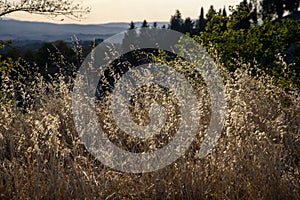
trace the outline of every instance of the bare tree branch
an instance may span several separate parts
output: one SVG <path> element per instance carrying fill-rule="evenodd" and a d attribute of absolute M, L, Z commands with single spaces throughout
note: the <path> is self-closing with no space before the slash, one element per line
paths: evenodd
<path fill-rule="evenodd" d="M 23 0 L 19 3 L 17 3 L 5 0 L 0 0 L 0 17 L 7 15 L 14 12 L 22 11 L 35 14 L 48 15 L 56 17 L 57 16 L 62 15 L 72 17 L 79 19 L 90 12 L 90 8 L 86 7 L 83 7 L 78 4 L 73 3 L 73 1 L 69 0 Z"/>

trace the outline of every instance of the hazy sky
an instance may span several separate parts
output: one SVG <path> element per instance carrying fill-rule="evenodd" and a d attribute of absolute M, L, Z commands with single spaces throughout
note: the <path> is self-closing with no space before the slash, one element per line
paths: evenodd
<path fill-rule="evenodd" d="M 58 23 L 74 23 L 89 24 L 113 22 L 120 22 L 141 21 L 145 19 L 152 22 L 157 21 L 169 21 L 170 16 L 174 14 L 176 9 L 180 10 L 184 18 L 186 17 L 190 17 L 194 19 L 198 17 L 200 13 L 200 9 L 203 5 L 206 13 L 210 5 L 214 5 L 215 9 L 223 8 L 225 6 L 228 10 L 228 6 L 231 5 L 236 6 L 241 0 L 210 0 L 212 1 L 206 0 L 87 0 L 81 1 L 77 0 L 73 0 L 91 8 L 91 13 L 85 16 L 85 19 L 78 21 L 71 20 L 65 17 L 58 17 L 53 20 L 43 16 L 31 14 L 27 14 L 22 12 L 14 13 L 6 16 L 6 17 L 24 20 L 37 21 L 47 21 Z"/>

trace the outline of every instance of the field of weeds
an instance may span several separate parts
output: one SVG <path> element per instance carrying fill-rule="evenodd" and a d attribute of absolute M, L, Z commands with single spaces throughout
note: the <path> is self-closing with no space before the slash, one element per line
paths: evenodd
<path fill-rule="evenodd" d="M 227 106 L 227 114 L 224 128 L 217 145 L 207 157 L 199 158 L 200 148 L 209 114 L 209 100 L 207 92 L 203 84 L 194 80 L 193 85 L 197 92 L 201 105 L 200 109 L 203 121 L 199 133 L 185 155 L 163 169 L 149 173 L 139 173 L 135 174 L 116 171 L 104 165 L 90 154 L 82 143 L 75 128 L 72 113 L 72 80 L 67 81 L 62 78 L 58 78 L 50 83 L 37 74 L 29 83 L 24 84 L 25 77 L 19 74 L 18 79 L 3 75 L 2 79 L 0 123 L 0 199 L 7 199 L 299 199 L 300 195 L 300 100 L 299 91 L 291 91 L 287 92 L 275 85 L 272 78 L 266 75 L 252 76 L 247 67 L 242 67 L 233 73 L 223 71 L 224 83 L 226 90 Z M 155 96 L 154 100 L 165 107 L 168 117 L 166 127 L 159 136 L 148 140 L 138 140 L 120 133 L 114 123 L 109 110 L 109 96 L 101 102 L 97 108 L 98 112 L 98 120 L 113 142 L 120 147 L 133 152 L 141 152 L 154 150 L 168 143 L 172 138 L 172 132 L 176 131 L 178 115 L 176 103 L 172 96 L 166 97 L 158 87 L 149 86 L 141 89 L 144 95 L 135 97 L 137 101 L 145 104 L 145 108 L 136 103 L 131 110 L 132 117 L 137 123 L 144 124 L 149 121 L 147 105 L 154 101 L 149 97 Z M 23 105 L 19 107 L 16 99 L 23 98 Z"/>

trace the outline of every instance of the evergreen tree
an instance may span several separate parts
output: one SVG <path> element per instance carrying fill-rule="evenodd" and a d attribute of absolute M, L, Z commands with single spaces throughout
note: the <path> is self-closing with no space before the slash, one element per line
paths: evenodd
<path fill-rule="evenodd" d="M 217 13 L 216 12 L 214 9 L 215 8 L 211 5 L 209 10 L 208 11 L 206 15 L 206 18 L 207 22 L 205 27 L 205 31 L 210 32 L 212 32 L 213 27 L 215 22 L 213 22 L 213 20 Z"/>
<path fill-rule="evenodd" d="M 235 30 L 244 29 L 249 29 L 251 25 L 251 21 L 250 23 L 251 18 L 251 14 L 250 7 L 247 1 L 248 0 L 244 0 L 244 1 L 240 3 L 237 7 L 237 9 L 233 12 L 231 18 L 232 16 L 232 21 L 233 27 Z"/>
<path fill-rule="evenodd" d="M 207 12 L 206 17 L 207 21 L 211 21 L 213 18 L 217 13 L 213 6 L 214 5 L 211 5 L 209 11 L 208 9 L 208 14 Z"/>
<path fill-rule="evenodd" d="M 171 16 L 170 25 L 170 29 L 181 32 L 183 32 L 183 24 L 184 24 L 181 14 L 179 10 L 176 10 L 176 12 L 174 16 Z"/>
<path fill-rule="evenodd" d="M 144 20 L 141 26 L 141 28 L 145 28 L 149 27 L 148 22 L 145 20 Z"/>
<path fill-rule="evenodd" d="M 204 9 L 205 8 L 201 7 L 200 15 L 199 19 L 202 20 L 204 20 Z"/>
<path fill-rule="evenodd" d="M 225 30 L 227 30 L 227 14 L 226 9 L 224 6 L 222 13 L 222 21 L 223 25 L 222 25 L 221 29 L 224 33 Z"/>
<path fill-rule="evenodd" d="M 135 29 L 135 25 L 133 21 L 131 21 L 130 25 L 129 30 Z"/>
<path fill-rule="evenodd" d="M 218 14 L 221 15 L 222 13 L 222 9 L 220 7 Z"/>
<path fill-rule="evenodd" d="M 222 12 L 222 16 L 225 17 L 227 17 L 227 13 L 225 7 L 224 7 Z"/>
<path fill-rule="evenodd" d="M 250 18 L 251 19 L 253 24 L 257 25 L 258 21 L 258 17 L 257 6 L 257 0 L 250 0 L 249 5 L 249 10 L 251 11 Z"/>
<path fill-rule="evenodd" d="M 257 25 L 258 23 L 258 16 L 257 7 L 255 7 L 251 14 L 251 18 L 253 22 L 253 24 Z"/>
<path fill-rule="evenodd" d="M 195 34 L 197 35 L 201 32 L 205 31 L 206 21 L 205 17 L 204 16 L 204 9 L 205 8 L 201 7 L 199 19 L 196 21 L 196 25 Z"/>
<path fill-rule="evenodd" d="M 193 31 L 194 26 L 194 22 L 192 21 L 190 17 L 189 17 L 185 19 L 183 26 L 183 33 L 186 33 L 184 34 L 189 33 L 191 36 Z"/>

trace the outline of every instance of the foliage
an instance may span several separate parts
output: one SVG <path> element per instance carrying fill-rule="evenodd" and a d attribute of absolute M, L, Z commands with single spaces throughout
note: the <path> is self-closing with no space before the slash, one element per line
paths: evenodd
<path fill-rule="evenodd" d="M 7 100 L 4 96 L 2 89 L 3 89 L 2 85 L 3 79 L 6 75 L 11 73 L 14 67 L 14 66 L 18 65 L 18 63 L 19 59 L 15 61 L 11 58 L 9 57 L 7 58 L 3 56 L 5 55 L 0 54 L 0 112 L 1 110 L 1 106 L 3 102 L 7 101 Z M 0 41 L 0 50 L 2 50 L 6 47 L 11 45 L 11 41 L 3 42 Z"/>
<path fill-rule="evenodd" d="M 217 13 L 213 13 L 207 23 L 206 32 L 202 32 L 200 37 L 195 38 L 206 47 L 210 49 L 212 54 L 231 71 L 235 70 L 239 67 L 235 64 L 238 60 L 251 66 L 257 65 L 266 72 L 276 78 L 279 84 L 287 88 L 298 86 L 300 86 L 300 82 L 299 53 L 298 55 L 299 49 L 297 45 L 300 40 L 300 25 L 298 21 L 284 20 L 276 23 L 267 18 L 263 21 L 262 25 L 250 24 L 250 19 L 251 13 L 242 2 L 237 8 L 232 10 L 232 15 L 225 17 Z M 224 29 L 224 24 L 226 21 L 226 29 Z"/>
<path fill-rule="evenodd" d="M 43 75 L 47 79 L 48 76 L 53 76 L 59 73 L 67 74 L 67 71 L 74 67 L 78 68 L 86 55 L 90 52 L 92 48 L 101 41 L 87 41 L 83 42 L 79 41 L 75 38 L 73 42 L 69 43 L 64 41 L 48 42 L 41 43 L 40 47 L 36 49 L 21 49 L 16 46 L 12 46 L 11 48 L 6 48 L 2 56 L 4 62 L 7 62 L 9 60 L 13 62 L 13 63 L 18 63 L 22 65 L 26 65 L 27 67 L 26 71 L 30 71 L 32 72 L 37 71 Z M 15 64 L 13 71 L 22 70 L 18 72 L 21 73 L 25 70 L 18 68 L 17 64 Z M 77 53 L 80 51 L 80 54 Z"/>
<path fill-rule="evenodd" d="M 223 10 L 221 9 L 217 12 L 211 5 L 205 17 L 204 14 L 204 10 L 202 6 L 198 20 L 194 21 L 188 16 L 184 21 L 179 10 L 176 10 L 175 15 L 171 16 L 170 23 L 170 29 L 183 33 L 191 35 L 198 35 L 202 32 L 208 31 L 212 28 L 206 26 L 211 26 L 211 22 L 209 25 L 208 21 L 210 21 L 214 18 L 216 14 L 223 17 L 222 19 L 220 18 L 218 23 L 223 23 L 222 31 L 226 29 L 226 22 L 227 16 L 227 12 L 225 8 Z M 235 19 L 235 25 L 234 29 L 249 28 L 252 23 L 257 25 L 258 17 L 257 10 L 255 7 L 253 8 L 252 4 L 248 4 L 246 0 L 243 0 L 237 7 L 240 12 L 236 12 L 233 8 L 231 9 L 232 15 Z M 214 23 L 217 21 L 213 22 Z"/>
<path fill-rule="evenodd" d="M 12 59 L 13 58 L 9 58 L 5 59 L 3 55 L 0 54 L 0 73 L 2 72 L 6 72 L 6 73 L 12 70 L 12 69 L 14 65 L 14 63 Z M 11 46 L 11 41 L 7 41 L 7 42 L 0 41 L 0 50 L 1 50 L 8 46 Z"/>
<path fill-rule="evenodd" d="M 170 29 L 180 32 L 182 32 L 182 27 L 184 22 L 182 18 L 181 14 L 179 10 L 176 10 L 176 12 L 174 16 L 171 16 L 170 25 Z"/>

